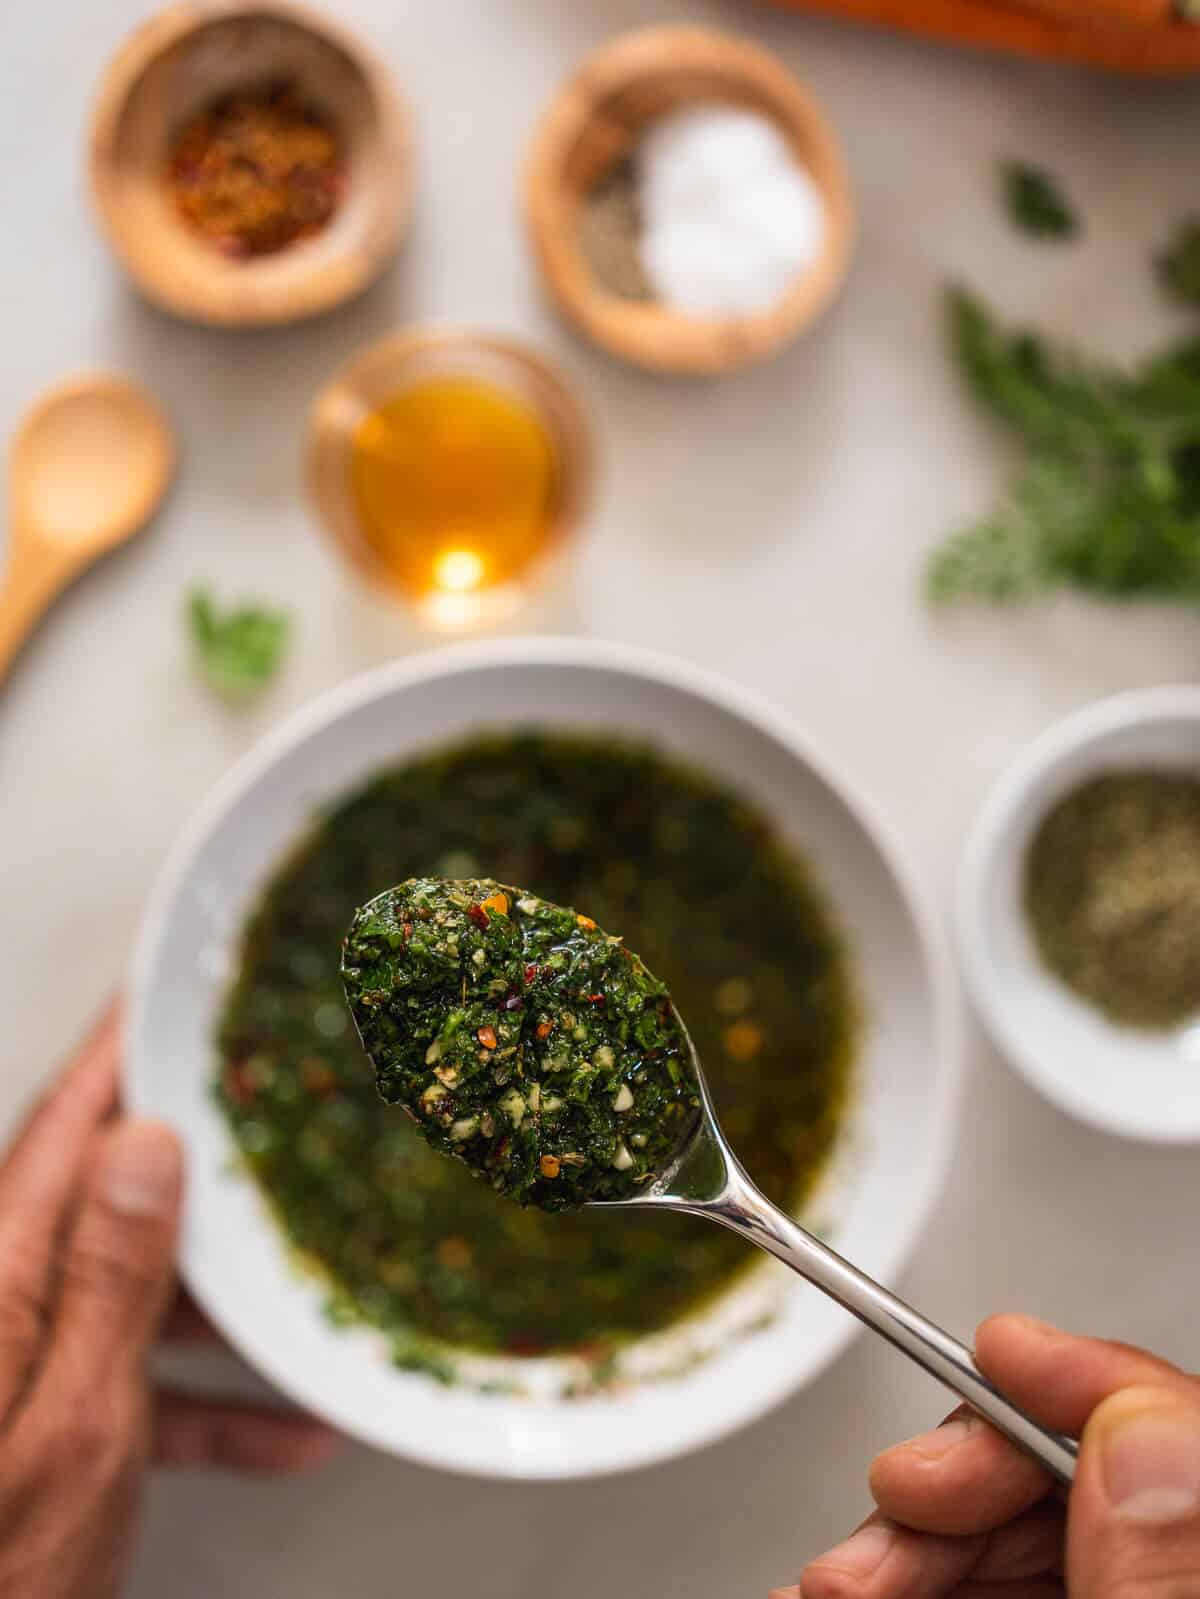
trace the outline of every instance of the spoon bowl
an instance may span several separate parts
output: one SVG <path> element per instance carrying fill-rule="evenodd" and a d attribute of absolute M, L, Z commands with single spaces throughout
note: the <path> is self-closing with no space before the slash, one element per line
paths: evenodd
<path fill-rule="evenodd" d="M 40 397 L 24 420 L 11 447 L 8 478 L 9 524 L 7 567 L 0 588 L 0 680 L 35 624 L 59 592 L 88 565 L 135 534 L 155 511 L 170 481 L 175 453 L 171 428 L 157 402 L 139 385 L 117 375 L 100 373 L 69 380 Z"/>

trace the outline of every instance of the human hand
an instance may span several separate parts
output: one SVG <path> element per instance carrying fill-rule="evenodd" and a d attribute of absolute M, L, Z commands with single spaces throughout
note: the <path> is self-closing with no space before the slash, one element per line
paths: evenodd
<path fill-rule="evenodd" d="M 1082 1437 L 1076 1480 L 1065 1505 L 1045 1473 L 977 1417 L 960 1409 L 940 1428 L 885 1452 L 871 1466 L 870 1487 L 878 1509 L 849 1540 L 808 1566 L 797 1588 L 779 1590 L 771 1599 L 1062 1599 L 1187 1599 L 1200 1594 L 1200 1382 L 1155 1357 L 1127 1346 L 1069 1335 L 1025 1316 L 993 1317 L 978 1329 L 975 1354 L 982 1369 L 1015 1402 L 1052 1429 Z"/>
<path fill-rule="evenodd" d="M 195 1307 L 176 1294 L 173 1264 L 183 1177 L 180 1145 L 167 1127 L 117 1114 L 118 1020 L 112 1011 L 34 1110 L 0 1162 L 0 1593 L 42 1599 L 111 1599 L 118 1591 L 132 1546 L 142 1478 L 148 1463 L 274 1472 L 298 1469 L 325 1458 L 336 1440 L 317 1422 L 275 1409 L 150 1390 L 147 1360 L 157 1336 L 213 1336 Z"/>

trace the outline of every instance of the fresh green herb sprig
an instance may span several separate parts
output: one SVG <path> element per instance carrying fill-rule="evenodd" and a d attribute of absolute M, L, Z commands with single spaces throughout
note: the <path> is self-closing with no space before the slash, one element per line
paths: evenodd
<path fill-rule="evenodd" d="M 1200 307 L 1200 219 L 1192 218 L 1180 223 L 1176 228 L 1166 249 L 1156 258 L 1155 266 L 1159 281 L 1168 295 L 1181 304 L 1194 308 Z"/>
<path fill-rule="evenodd" d="M 1001 177 L 1006 207 L 1013 224 L 1031 236 L 1044 239 L 1065 239 L 1073 236 L 1079 232 L 1078 218 L 1054 178 L 1044 170 L 1025 163 L 1012 161 L 1002 164 Z"/>
<path fill-rule="evenodd" d="M 281 664 L 291 632 L 291 620 L 285 613 L 246 603 L 221 614 L 208 591 L 197 587 L 188 595 L 187 618 L 197 664 L 206 680 L 222 697 L 242 701 L 262 689 L 275 675 Z"/>
<path fill-rule="evenodd" d="M 1013 429 L 1029 453 L 1008 496 L 997 510 L 935 551 L 928 575 L 929 595 L 938 602 L 970 596 L 1005 602 L 1065 583 L 1110 598 L 1151 598 L 1200 603 L 1200 340 L 1189 339 L 1170 347 L 1129 372 L 1084 361 L 1051 346 L 1032 333 L 1003 329 L 980 301 L 959 288 L 948 294 L 949 333 L 955 358 L 979 404 Z"/>

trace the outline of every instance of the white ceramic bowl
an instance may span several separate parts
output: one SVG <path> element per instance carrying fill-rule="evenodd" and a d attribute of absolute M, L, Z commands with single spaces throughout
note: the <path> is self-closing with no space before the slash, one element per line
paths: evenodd
<path fill-rule="evenodd" d="M 604 730 L 646 739 L 741 787 L 812 860 L 851 946 L 867 1018 L 847 1132 L 815 1207 L 842 1251 L 884 1280 L 893 1278 L 916 1239 L 942 1180 L 953 1140 L 959 1085 L 958 1021 L 952 976 L 929 910 L 872 814 L 783 721 L 701 670 L 615 645 L 549 640 L 459 646 L 390 666 L 344 686 L 301 712 L 242 761 L 203 806 L 174 853 L 148 907 L 135 960 L 128 1027 L 128 1087 L 133 1104 L 174 1124 L 186 1139 L 191 1172 L 181 1265 L 195 1296 L 238 1350 L 292 1398 L 370 1444 L 443 1467 L 520 1479 L 575 1477 L 624 1469 L 677 1455 L 756 1417 L 818 1373 L 848 1343 L 856 1325 L 844 1311 L 773 1263 L 751 1275 L 778 1297 L 779 1312 L 768 1329 L 735 1340 L 686 1375 L 583 1404 L 446 1389 L 388 1366 L 376 1334 L 332 1329 L 319 1314 L 320 1289 L 290 1268 L 280 1239 L 252 1182 L 230 1172 L 232 1141 L 210 1097 L 214 1025 L 236 957 L 236 942 L 247 908 L 321 803 L 357 784 L 375 769 L 486 728 L 526 725 Z M 697 1319 L 696 1336 L 721 1324 L 741 1288 Z"/>
<path fill-rule="evenodd" d="M 1200 775 L 1200 688 L 1184 686 L 1123 694 L 1064 718 L 1035 741 L 1000 782 L 986 804 L 969 839 L 960 880 L 958 918 L 962 955 L 973 997 L 998 1046 L 1031 1083 L 1067 1113 L 1112 1133 L 1163 1143 L 1200 1142 L 1200 1024 L 1162 1033 L 1116 1027 L 1052 976 L 1040 962 L 1022 907 L 1024 860 L 1033 835 L 1048 810 L 1070 790 L 1100 772 L 1148 766 L 1178 768 Z"/>

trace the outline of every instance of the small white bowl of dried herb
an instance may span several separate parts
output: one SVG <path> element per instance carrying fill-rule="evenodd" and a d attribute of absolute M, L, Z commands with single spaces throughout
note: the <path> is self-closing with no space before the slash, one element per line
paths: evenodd
<path fill-rule="evenodd" d="M 960 881 L 959 932 L 964 964 L 974 999 L 998 1047 L 1031 1083 L 1068 1114 L 1114 1134 L 1162 1143 L 1200 1142 L 1200 687 L 1178 686 L 1119 695 L 1071 715 L 1038 738 L 1000 782 L 983 809 L 968 843 Z"/>

